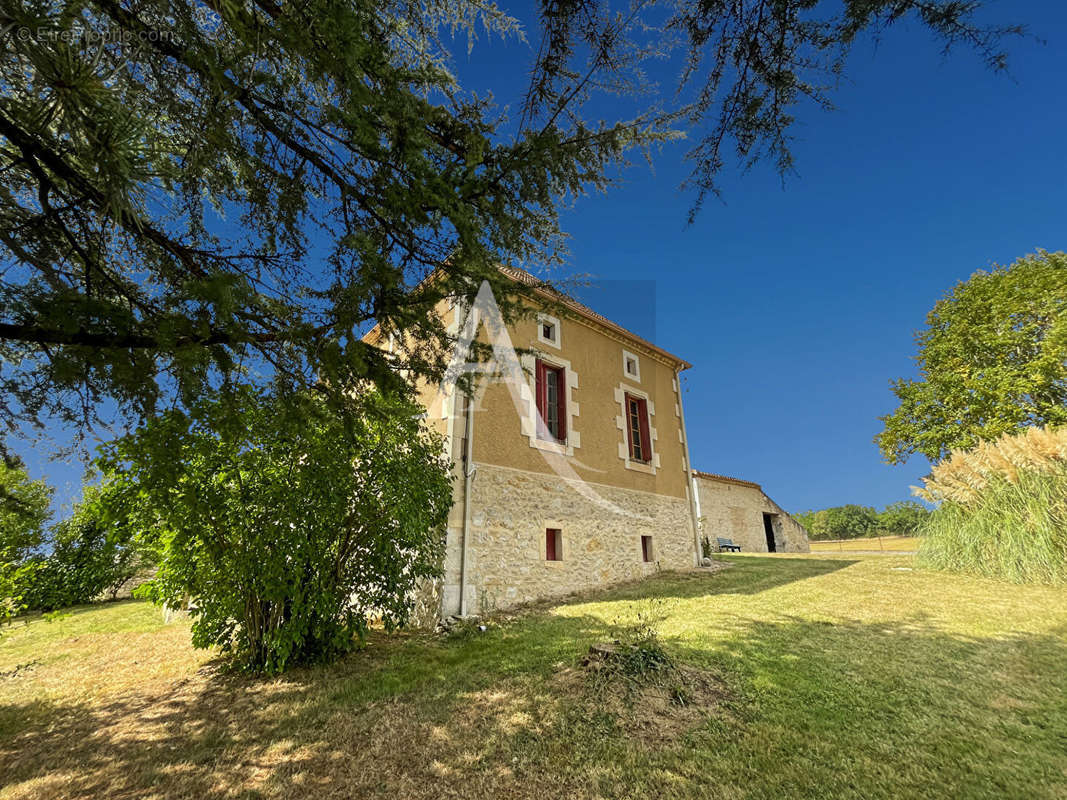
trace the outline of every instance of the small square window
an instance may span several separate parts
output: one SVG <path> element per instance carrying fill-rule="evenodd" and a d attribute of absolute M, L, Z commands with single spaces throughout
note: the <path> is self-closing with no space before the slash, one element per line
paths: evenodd
<path fill-rule="evenodd" d="M 625 375 L 630 378 L 640 381 L 640 361 L 638 356 L 625 350 L 623 352 L 623 370 Z"/>
<path fill-rule="evenodd" d="M 537 337 L 540 342 L 556 348 L 560 348 L 560 323 L 558 319 L 549 315 L 543 314 L 538 314 L 537 321 Z"/>
<path fill-rule="evenodd" d="M 642 557 L 644 562 L 652 562 L 654 559 L 652 536 L 650 535 L 642 535 L 641 537 Z"/>
<path fill-rule="evenodd" d="M 562 561 L 562 533 L 560 529 L 552 528 L 546 529 L 546 540 L 545 557 L 546 561 Z"/>

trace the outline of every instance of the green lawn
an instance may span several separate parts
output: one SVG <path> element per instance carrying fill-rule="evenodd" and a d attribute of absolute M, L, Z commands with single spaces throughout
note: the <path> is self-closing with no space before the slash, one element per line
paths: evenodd
<path fill-rule="evenodd" d="M 0 643 L 0 798 L 302 797 L 773 798 L 1067 798 L 1067 591 L 913 571 L 910 556 L 739 556 L 721 573 L 666 574 L 646 582 L 568 603 L 458 637 L 375 636 L 366 649 L 329 668 L 301 671 L 276 680 L 258 681 L 222 675 L 209 654 L 190 650 L 186 623 L 163 625 L 158 610 L 133 601 L 88 609 L 58 620 L 16 625 Z M 658 616 L 660 636 L 676 659 L 707 682 L 686 707 L 652 702 L 646 693 L 634 692 L 632 706 L 595 691 L 579 657 L 637 614 Z"/>

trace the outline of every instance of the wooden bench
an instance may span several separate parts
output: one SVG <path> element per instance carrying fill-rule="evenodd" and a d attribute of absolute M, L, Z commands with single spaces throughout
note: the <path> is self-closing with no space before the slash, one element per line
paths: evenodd
<path fill-rule="evenodd" d="M 717 541 L 720 551 L 726 551 L 741 552 L 741 546 L 735 544 L 730 538 L 717 538 Z"/>

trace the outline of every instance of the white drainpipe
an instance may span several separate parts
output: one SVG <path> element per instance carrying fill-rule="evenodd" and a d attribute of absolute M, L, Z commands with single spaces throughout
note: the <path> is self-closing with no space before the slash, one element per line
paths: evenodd
<path fill-rule="evenodd" d="M 471 505 L 471 487 L 475 469 L 473 462 L 473 448 L 474 408 L 473 397 L 464 395 L 466 407 L 464 454 L 463 464 L 464 476 L 464 514 L 462 534 L 460 586 L 460 617 L 466 617 L 468 612 L 467 594 L 468 548 L 470 529 Z"/>
<path fill-rule="evenodd" d="M 701 547 L 699 525 L 699 516 L 696 484 L 693 474 L 693 467 L 690 454 L 687 429 L 685 422 L 684 407 L 682 399 L 682 388 L 680 370 L 675 370 L 675 379 L 683 440 L 686 465 L 686 483 L 689 495 L 690 507 L 694 536 L 694 566 L 700 566 L 701 560 Z"/>

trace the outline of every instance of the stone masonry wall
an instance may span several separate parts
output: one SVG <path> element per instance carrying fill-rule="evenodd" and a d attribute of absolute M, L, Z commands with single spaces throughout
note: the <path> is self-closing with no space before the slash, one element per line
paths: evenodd
<path fill-rule="evenodd" d="M 757 484 L 707 476 L 697 473 L 695 478 L 702 535 L 707 535 L 714 547 L 716 538 L 727 538 L 741 546 L 743 552 L 764 552 L 768 550 L 763 519 L 763 513 L 772 514 L 777 552 L 811 552 L 806 530 L 764 493 Z"/>
<path fill-rule="evenodd" d="M 551 597 L 649 575 L 660 569 L 683 569 L 693 567 L 695 546 L 689 504 L 685 499 L 565 479 L 522 470 L 479 464 L 473 481 L 467 588 L 469 613 L 483 613 L 546 597 Z M 459 562 L 461 550 L 461 527 L 450 526 L 442 598 L 442 614 L 447 615 L 459 612 Z M 561 561 L 545 560 L 545 528 L 558 528 L 562 531 L 563 553 Z M 647 563 L 642 560 L 641 535 L 653 536 L 653 562 Z M 607 508 L 580 492 L 594 492 L 616 508 Z"/>

